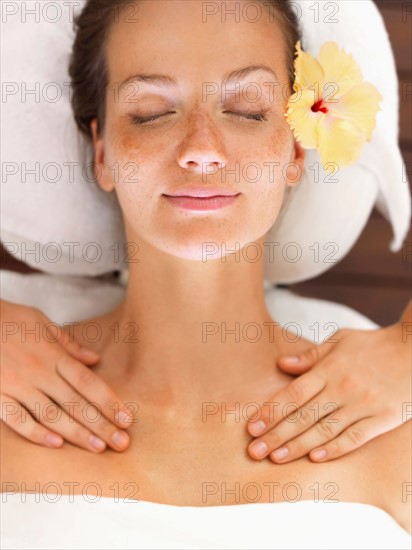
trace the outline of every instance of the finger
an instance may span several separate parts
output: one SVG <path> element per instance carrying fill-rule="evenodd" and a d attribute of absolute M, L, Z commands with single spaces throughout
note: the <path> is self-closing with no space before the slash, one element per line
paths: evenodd
<path fill-rule="evenodd" d="M 312 346 L 300 354 L 294 356 L 282 355 L 278 358 L 277 365 L 280 369 L 289 373 L 298 375 L 308 371 L 316 364 L 320 362 L 325 357 L 333 350 L 335 345 L 345 336 L 354 331 L 348 328 L 342 328 L 336 331 L 323 342 L 321 344 Z"/>
<path fill-rule="evenodd" d="M 326 384 L 326 380 L 324 376 L 318 372 L 309 372 L 294 380 L 274 395 L 270 401 L 264 403 L 263 406 L 251 420 L 248 424 L 248 430 L 251 435 L 257 437 L 262 435 L 277 424 L 295 410 L 306 403 L 320 393 L 324 388 Z"/>
<path fill-rule="evenodd" d="M 309 455 L 310 459 L 317 462 L 323 462 L 340 457 L 360 447 L 370 440 L 396 427 L 397 423 L 394 425 L 390 424 L 383 431 L 381 423 L 374 417 L 369 417 L 353 424 L 345 429 L 340 435 L 331 441 L 320 447 L 312 450 Z"/>
<path fill-rule="evenodd" d="M 100 355 L 96 352 L 88 348 L 83 347 L 76 343 L 73 350 L 73 348 L 67 350 L 74 358 L 84 363 L 89 364 L 94 364 L 100 359 Z"/>
<path fill-rule="evenodd" d="M 330 403 L 322 399 L 322 394 L 319 399 L 310 401 L 299 409 L 295 408 L 293 413 L 286 416 L 284 420 L 262 436 L 251 443 L 248 449 L 252 458 L 262 459 L 274 450 L 278 451 L 278 455 L 285 455 L 287 447 L 286 448 L 285 443 L 291 440 L 309 429 L 321 419 L 338 409 L 337 403 Z"/>
<path fill-rule="evenodd" d="M 35 420 L 15 399 L 10 396 L 2 393 L 0 397 L 1 413 L 1 420 L 11 428 L 15 432 L 31 442 L 48 447 L 59 448 L 63 443 L 63 438 L 58 434 L 48 429 Z"/>
<path fill-rule="evenodd" d="M 28 393 L 27 388 L 22 388 L 22 393 L 26 397 L 20 398 L 18 394 L 11 396 L 24 408 L 23 423 L 30 420 L 30 414 L 39 423 L 45 427 L 59 434 L 65 440 L 75 445 L 96 453 L 99 453 L 105 450 L 106 446 L 105 442 L 98 437 L 92 432 L 77 422 L 70 416 L 55 402 L 48 396 L 37 390 L 32 391 L 29 398 L 27 398 Z"/>
<path fill-rule="evenodd" d="M 97 403 L 89 402 L 73 388 L 63 379 L 59 379 L 53 387 L 53 392 L 52 399 L 65 411 L 69 414 L 69 417 L 88 429 L 107 445 L 117 451 L 123 451 L 130 445 L 130 438 L 126 431 L 121 430 L 107 419 L 104 416 L 101 409 Z"/>
<path fill-rule="evenodd" d="M 87 364 L 93 364 L 97 362 L 99 358 L 99 354 L 94 351 L 84 347 L 79 344 L 77 340 L 75 340 L 68 330 L 62 329 L 64 330 L 59 331 L 52 325 L 48 328 L 53 334 L 53 328 L 56 333 L 56 339 L 69 354 L 76 359 Z"/>
<path fill-rule="evenodd" d="M 59 375 L 88 401 L 94 402 L 98 404 L 102 413 L 109 421 L 122 427 L 128 427 L 133 420 L 133 411 L 129 410 L 120 398 L 104 380 L 90 369 L 84 365 L 76 361 L 71 360 L 69 356 L 64 356 L 56 362 L 56 369 Z"/>
<path fill-rule="evenodd" d="M 284 463 L 293 461 L 306 455 L 317 447 L 323 445 L 337 437 L 342 431 L 353 424 L 360 419 L 359 412 L 355 409 L 351 409 L 346 407 L 322 418 L 311 428 L 293 439 L 289 440 L 286 444 L 270 453 L 270 458 L 276 463 Z"/>
<path fill-rule="evenodd" d="M 308 371 L 331 351 L 331 343 L 324 343 L 319 345 L 314 345 L 309 348 L 300 354 L 295 356 L 279 356 L 277 363 L 278 367 L 284 371 L 293 374 L 301 374 Z"/>
<path fill-rule="evenodd" d="M 295 375 L 297 376 L 302 374 L 310 370 L 314 365 L 312 364 L 305 364 L 300 362 L 300 358 L 297 356 L 284 356 L 278 359 L 277 366 L 283 371 L 289 374 Z"/>

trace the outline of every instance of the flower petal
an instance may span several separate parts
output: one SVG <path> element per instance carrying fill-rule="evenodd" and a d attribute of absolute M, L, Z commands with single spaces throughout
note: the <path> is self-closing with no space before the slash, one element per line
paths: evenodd
<path fill-rule="evenodd" d="M 314 92 L 311 88 L 294 93 L 289 99 L 286 113 L 285 114 L 286 120 L 294 133 L 296 140 L 300 142 L 302 147 L 308 149 L 313 149 L 317 147 L 317 127 L 320 116 L 324 113 L 316 113 L 310 110 L 314 102 Z"/>
<path fill-rule="evenodd" d="M 324 170 L 334 172 L 334 165 L 324 166 L 328 163 L 332 163 L 336 164 L 338 169 L 341 169 L 352 164 L 358 160 L 362 149 L 365 143 L 365 135 L 358 126 L 345 119 L 335 118 L 327 115 L 323 115 L 318 124 L 318 150 Z"/>
<path fill-rule="evenodd" d="M 293 87 L 295 92 L 313 87 L 315 94 L 315 102 L 319 100 L 319 89 L 321 94 L 323 89 L 325 76 L 324 71 L 319 62 L 308 52 L 303 51 L 300 46 L 300 41 L 296 43 L 297 56 L 294 61 L 295 75 L 295 81 Z"/>
<path fill-rule="evenodd" d="M 367 140 L 371 141 L 372 134 L 376 124 L 376 113 L 381 110 L 379 103 L 383 98 L 376 88 L 376 87 L 369 83 L 360 83 L 350 90 L 339 99 L 338 103 L 332 103 L 327 105 L 331 115 L 337 118 L 343 118 L 355 125 L 364 133 Z"/>
<path fill-rule="evenodd" d="M 323 44 L 320 49 L 318 60 L 324 71 L 325 79 L 325 83 L 324 96 L 331 98 L 340 97 L 353 87 L 362 81 L 362 72 L 351 54 L 347 53 L 338 46 L 336 42 L 329 41 Z"/>

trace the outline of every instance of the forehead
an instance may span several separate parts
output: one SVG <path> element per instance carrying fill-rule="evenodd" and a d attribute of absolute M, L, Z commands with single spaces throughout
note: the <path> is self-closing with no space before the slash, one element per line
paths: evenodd
<path fill-rule="evenodd" d="M 218 80 L 235 68 L 253 65 L 264 65 L 272 69 L 278 76 L 279 80 L 287 78 L 283 35 L 278 21 L 264 3 L 256 1 L 238 0 L 234 2 L 206 2 L 202 0 L 142 0 L 133 4 L 127 3 L 127 7 L 110 27 L 106 51 L 110 82 L 122 82 L 131 75 L 138 73 L 159 73 L 173 75 L 178 82 Z M 258 80 L 258 73 L 254 73 L 253 80 Z M 250 4 L 255 6 L 254 13 L 250 9 Z M 267 80 L 271 76 L 262 74 Z"/>

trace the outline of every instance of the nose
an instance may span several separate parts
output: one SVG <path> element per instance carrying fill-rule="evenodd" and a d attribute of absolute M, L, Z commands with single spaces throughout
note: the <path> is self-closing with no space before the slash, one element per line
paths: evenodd
<path fill-rule="evenodd" d="M 180 166 L 196 174 L 214 174 L 228 163 L 221 135 L 209 115 L 205 113 L 201 114 L 197 111 L 193 112 L 188 121 L 187 131 L 183 140 L 180 145 L 177 161 Z"/>

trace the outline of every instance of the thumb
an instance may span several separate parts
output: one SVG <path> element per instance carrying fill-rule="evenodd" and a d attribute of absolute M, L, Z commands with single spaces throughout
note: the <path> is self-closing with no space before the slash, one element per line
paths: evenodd
<path fill-rule="evenodd" d="M 303 352 L 298 355 L 294 356 L 283 355 L 278 358 L 277 365 L 281 370 L 291 374 L 302 374 L 308 371 L 320 361 L 330 350 L 330 346 L 325 346 L 324 344 L 318 345 L 314 345 L 308 348 Z"/>
<path fill-rule="evenodd" d="M 62 346 L 72 357 L 85 364 L 92 364 L 96 363 L 99 358 L 99 354 L 90 349 L 84 347 L 79 344 L 77 340 L 73 339 L 64 328 L 61 332 L 60 338 L 58 340 Z"/>

